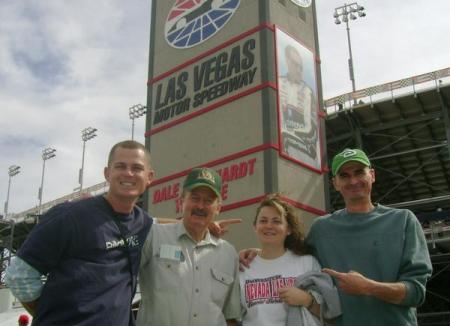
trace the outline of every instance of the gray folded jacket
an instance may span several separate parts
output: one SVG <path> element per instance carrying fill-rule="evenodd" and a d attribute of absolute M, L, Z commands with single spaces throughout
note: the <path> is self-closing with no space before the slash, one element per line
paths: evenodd
<path fill-rule="evenodd" d="M 319 271 L 311 271 L 313 272 L 308 272 L 296 278 L 294 286 L 310 293 L 320 305 L 320 320 L 319 320 L 309 312 L 307 308 L 295 306 L 288 306 L 287 326 L 301 326 L 324 325 L 323 319 L 332 319 L 342 314 L 338 292 L 333 283 L 332 278 L 327 274 Z"/>

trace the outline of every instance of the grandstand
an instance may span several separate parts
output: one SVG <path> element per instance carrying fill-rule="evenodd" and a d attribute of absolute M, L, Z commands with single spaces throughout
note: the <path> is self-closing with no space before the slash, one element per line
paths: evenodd
<path fill-rule="evenodd" d="M 434 269 L 427 291 L 427 300 L 419 310 L 420 325 L 447 325 L 450 318 L 450 144 L 450 68 L 444 69 L 375 86 L 334 97 L 323 102 L 326 128 L 326 151 L 328 159 L 345 147 L 361 147 L 368 153 L 377 173 L 377 179 L 372 192 L 374 201 L 388 206 L 407 208 L 413 211 L 422 223 L 427 239 Z M 3 272 L 11 258 L 32 228 L 39 221 L 38 208 L 33 208 L 0 221 L 1 281 L 3 285 Z M 43 212 L 59 203 L 80 198 L 85 195 L 94 195 L 106 192 L 109 185 L 104 182 L 83 190 L 83 194 L 76 192 L 47 203 L 43 206 Z M 326 194 L 327 210 L 332 211 L 344 207 L 341 197 L 330 187 Z"/>

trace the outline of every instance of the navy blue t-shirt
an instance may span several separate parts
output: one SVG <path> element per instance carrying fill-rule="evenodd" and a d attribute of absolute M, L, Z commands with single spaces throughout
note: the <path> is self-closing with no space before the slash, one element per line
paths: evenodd
<path fill-rule="evenodd" d="M 140 207 L 135 207 L 131 215 L 115 213 L 104 197 L 100 196 L 75 202 L 62 204 L 53 208 L 42 218 L 40 223 L 33 229 L 17 254 L 22 259 L 42 273 L 48 276 L 38 303 L 33 325 L 115 325 L 119 326 L 134 325 L 130 304 L 134 294 L 136 279 L 138 273 L 141 249 L 152 224 L 152 220 Z M 114 221 L 114 218 L 119 223 L 119 227 Z"/>

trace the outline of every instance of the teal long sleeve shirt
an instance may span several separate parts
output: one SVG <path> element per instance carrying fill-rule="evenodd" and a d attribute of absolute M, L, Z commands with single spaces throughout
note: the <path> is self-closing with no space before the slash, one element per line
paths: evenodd
<path fill-rule="evenodd" d="M 323 268 L 331 268 L 340 272 L 356 271 L 371 279 L 381 282 L 402 282 L 406 285 L 407 291 L 405 299 L 398 305 L 388 303 L 373 297 L 349 295 L 340 291 L 343 315 L 334 321 L 333 325 L 355 326 L 363 325 L 368 326 L 372 325 L 383 326 L 417 325 L 415 306 L 421 305 L 425 299 L 425 290 L 426 283 L 432 272 L 432 267 L 425 238 L 419 221 L 411 211 L 403 209 L 394 209 L 379 205 L 371 213 L 347 213 L 345 209 L 336 212 L 332 214 L 318 218 L 312 226 L 307 239 L 308 243 L 312 245 Z"/>

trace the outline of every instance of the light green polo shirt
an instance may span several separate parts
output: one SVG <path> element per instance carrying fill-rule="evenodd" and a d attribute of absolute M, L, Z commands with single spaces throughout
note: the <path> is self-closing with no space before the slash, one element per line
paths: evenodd
<path fill-rule="evenodd" d="M 154 224 L 147 238 L 143 248 L 139 278 L 142 298 L 137 321 L 138 325 L 147 326 L 226 326 L 226 320 L 239 318 L 240 314 L 240 304 L 238 266 L 238 257 L 235 248 L 225 240 L 213 237 L 207 232 L 205 239 L 198 243 L 192 240 L 182 223 L 173 224 Z"/>

